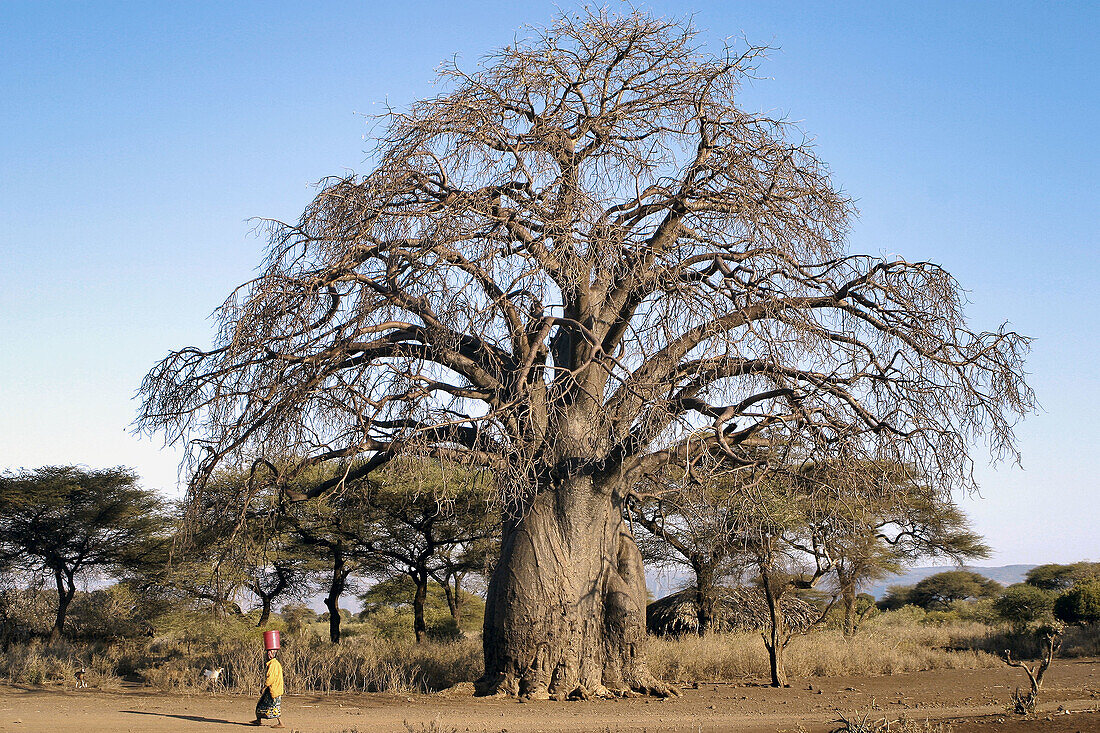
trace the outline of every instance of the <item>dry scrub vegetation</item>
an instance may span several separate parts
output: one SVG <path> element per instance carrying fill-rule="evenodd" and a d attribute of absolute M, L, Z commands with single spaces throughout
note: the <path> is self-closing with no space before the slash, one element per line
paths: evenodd
<path fill-rule="evenodd" d="M 91 688 L 116 689 L 125 681 L 149 685 L 160 690 L 187 693 L 204 691 L 202 669 L 224 667 L 224 690 L 253 696 L 259 692 L 261 657 L 255 642 L 255 628 L 243 621 L 228 620 L 217 625 L 198 625 L 153 639 L 86 643 L 66 641 L 12 644 L 0 660 L 0 679 L 15 684 L 72 684 L 76 670 L 85 667 Z M 1004 664 L 998 656 L 1006 648 L 1022 659 L 1038 654 L 1035 639 L 980 622 L 946 618 L 908 608 L 875 616 L 853 637 L 846 637 L 837 629 L 823 628 L 795 638 L 789 649 L 788 670 L 796 677 L 902 673 L 935 669 L 995 667 Z M 378 637 L 367 624 L 349 624 L 348 633 L 340 645 L 329 644 L 324 624 L 314 623 L 284 635 L 283 662 L 290 692 L 432 692 L 477 679 L 483 668 L 480 638 L 422 642 Z M 664 679 L 682 682 L 734 682 L 767 676 L 768 660 L 758 632 L 649 638 L 647 651 L 653 671 Z M 1081 627 L 1066 630 L 1061 656 L 1100 656 L 1100 635 L 1095 628 Z"/>

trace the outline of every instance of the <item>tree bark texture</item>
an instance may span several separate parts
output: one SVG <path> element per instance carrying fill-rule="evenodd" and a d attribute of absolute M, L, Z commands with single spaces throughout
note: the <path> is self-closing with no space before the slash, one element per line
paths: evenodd
<path fill-rule="evenodd" d="M 763 589 L 769 611 L 769 620 L 768 627 L 763 634 L 765 646 L 769 656 L 771 687 L 790 687 L 789 680 L 785 670 L 785 649 L 790 639 L 790 633 L 787 628 L 779 597 L 771 576 L 767 569 L 762 567 L 761 577 Z"/>
<path fill-rule="evenodd" d="M 269 621 L 271 613 L 272 603 L 272 599 L 269 595 L 260 594 L 261 606 L 261 613 L 256 627 L 262 627 Z"/>
<path fill-rule="evenodd" d="M 339 599 L 345 589 L 347 576 L 344 557 L 337 547 L 333 547 L 333 567 L 329 592 L 324 601 L 326 607 L 329 613 L 329 627 L 331 644 L 339 644 L 341 637 L 341 620 L 339 604 Z"/>
<path fill-rule="evenodd" d="M 462 598 L 461 600 L 461 575 L 457 573 L 452 575 L 445 577 L 441 585 L 443 589 L 450 614 L 455 624 L 456 629 L 460 631 Z"/>
<path fill-rule="evenodd" d="M 425 606 L 427 594 L 428 578 L 425 574 L 417 574 L 412 576 L 415 585 L 415 589 L 413 601 L 414 621 L 414 631 L 416 643 L 423 643 L 426 639 L 426 635 Z"/>
<path fill-rule="evenodd" d="M 594 486 L 591 478 L 567 479 L 567 485 L 539 494 L 521 519 L 506 526 L 500 561 L 489 584 L 483 638 L 486 672 L 477 685 L 478 695 L 498 694 L 560 699 L 629 694 L 633 691 L 662 695 L 674 693 L 649 673 L 640 647 L 645 635 L 646 590 L 641 555 L 610 494 Z"/>
<path fill-rule="evenodd" d="M 856 629 L 856 591 L 854 578 L 846 574 L 838 573 L 838 578 L 840 587 L 843 610 L 843 634 L 848 637 L 854 636 Z"/>
<path fill-rule="evenodd" d="M 339 603 L 339 596 L 331 593 L 324 599 L 324 602 L 329 614 L 329 622 L 330 641 L 334 644 L 339 644 L 341 637 L 341 621 Z"/>
<path fill-rule="evenodd" d="M 713 568 L 702 562 L 693 562 L 692 566 L 696 577 L 696 599 L 698 611 L 698 635 L 703 636 L 713 629 L 715 614 L 716 592 L 715 574 Z"/>
<path fill-rule="evenodd" d="M 60 569 L 55 569 L 54 573 L 58 597 L 58 604 L 54 623 L 49 635 L 49 640 L 54 641 L 60 638 L 63 632 L 68 608 L 75 594 L 75 583 L 73 577 Z"/>

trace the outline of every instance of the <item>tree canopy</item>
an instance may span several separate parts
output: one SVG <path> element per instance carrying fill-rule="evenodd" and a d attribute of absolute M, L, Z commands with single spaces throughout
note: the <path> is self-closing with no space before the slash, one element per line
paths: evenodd
<path fill-rule="evenodd" d="M 3 473 L 0 477 L 0 570 L 48 574 L 57 587 L 58 601 L 52 637 L 63 633 L 68 608 L 76 590 L 76 580 L 90 571 L 117 577 L 126 572 L 156 566 L 166 561 L 169 524 L 162 502 L 155 492 L 141 488 L 134 472 L 128 468 L 90 469 L 77 466 L 45 466 L 37 469 Z"/>
<path fill-rule="evenodd" d="M 960 569 L 940 572 L 923 579 L 914 586 L 909 598 L 910 602 L 928 609 L 947 609 L 953 601 L 994 596 L 1003 588 L 1000 584 L 975 572 Z"/>
<path fill-rule="evenodd" d="M 994 608 L 1000 616 L 1011 623 L 1019 630 L 1023 630 L 1029 624 L 1042 620 L 1051 614 L 1055 599 L 1053 595 L 1027 583 L 1018 583 L 1008 586 L 994 601 Z"/>
<path fill-rule="evenodd" d="M 1026 573 L 1025 582 L 1040 589 L 1050 591 L 1060 591 L 1068 589 L 1079 583 L 1096 580 L 1100 580 L 1100 562 L 1080 561 L 1069 564 L 1043 564 L 1031 569 Z"/>
<path fill-rule="evenodd" d="M 967 437 L 987 433 L 997 451 L 1012 449 L 1011 417 L 1033 406 L 1019 367 L 1028 342 L 1013 332 L 972 332 L 965 324 L 956 280 L 935 264 L 846 253 L 844 242 L 853 208 L 796 129 L 780 120 L 745 113 L 734 102 L 742 78 L 753 75 L 763 48 L 711 57 L 697 51 L 694 29 L 640 13 L 621 16 L 565 16 L 524 42 L 498 50 L 477 73 L 446 67 L 441 76 L 452 90 L 390 114 L 374 149 L 375 171 L 328 182 L 296 224 L 275 224 L 263 274 L 236 290 L 219 312 L 220 334 L 213 349 L 188 348 L 171 354 L 147 376 L 140 425 L 189 442 L 202 473 L 230 454 L 247 450 L 303 455 L 305 464 L 364 454 L 382 459 L 414 449 L 519 475 L 521 494 L 539 485 L 537 470 L 570 458 L 586 463 L 611 463 L 627 474 L 719 443 L 733 450 L 762 435 L 797 436 L 805 446 L 830 449 L 841 442 L 870 454 L 885 451 L 936 468 L 927 474 L 945 482 L 967 477 Z M 682 431 L 708 420 L 706 434 Z"/>

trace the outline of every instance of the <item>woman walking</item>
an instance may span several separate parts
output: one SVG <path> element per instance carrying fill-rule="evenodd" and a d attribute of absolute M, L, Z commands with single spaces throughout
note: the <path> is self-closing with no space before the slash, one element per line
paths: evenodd
<path fill-rule="evenodd" d="M 251 724 L 259 727 L 264 719 L 274 719 L 277 723 L 272 727 L 279 728 L 284 727 L 281 721 L 281 698 L 284 693 L 284 686 L 282 666 L 277 657 L 279 646 L 279 632 L 268 632 L 264 634 L 266 659 L 265 670 L 265 681 L 263 689 L 255 710 L 256 718 Z"/>

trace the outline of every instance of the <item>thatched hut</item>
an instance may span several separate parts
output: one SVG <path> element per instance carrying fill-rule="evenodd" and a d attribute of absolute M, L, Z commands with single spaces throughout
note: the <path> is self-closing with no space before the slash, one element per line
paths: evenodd
<path fill-rule="evenodd" d="M 759 589 L 749 587 L 723 588 L 718 589 L 713 626 L 713 632 L 748 631 L 762 629 L 767 625 L 769 616 L 766 600 Z M 695 588 L 688 588 L 647 604 L 647 628 L 650 634 L 663 635 L 694 634 L 698 632 L 698 607 Z M 810 603 L 796 596 L 788 595 L 782 599 L 781 605 L 788 627 L 796 631 L 805 630 L 820 617 L 820 611 Z"/>

